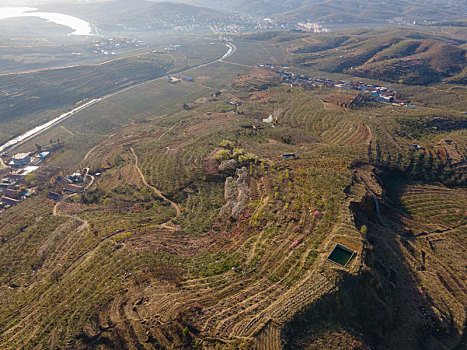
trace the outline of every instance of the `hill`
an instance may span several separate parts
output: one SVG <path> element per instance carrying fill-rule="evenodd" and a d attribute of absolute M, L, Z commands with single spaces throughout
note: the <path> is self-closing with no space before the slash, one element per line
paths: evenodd
<path fill-rule="evenodd" d="M 466 311 L 465 258 L 466 233 L 465 166 L 467 159 L 465 118 L 449 105 L 412 109 L 364 99 L 352 108 L 327 108 L 336 98 L 347 102 L 355 96 L 335 89 L 282 85 L 273 71 L 257 68 L 245 74 L 231 73 L 234 79 L 226 92 L 211 88 L 200 98 L 185 101 L 184 107 L 166 114 L 157 102 L 154 112 L 122 111 L 130 119 L 142 112 L 147 119 L 130 124 L 91 148 L 77 168 L 89 167 L 84 194 L 66 195 L 57 203 L 46 197 L 46 191 L 62 191 L 53 177 L 39 186 L 36 196 L 0 214 L 2 224 L 0 253 L 0 294 L 7 302 L 0 305 L 0 347 L 7 349 L 31 347 L 74 349 L 176 348 L 189 349 L 328 349 L 343 344 L 364 349 L 454 349 L 465 340 Z M 237 65 L 219 64 L 193 72 L 196 81 L 169 88 L 193 90 L 210 83 L 205 76 Z M 118 96 L 122 107 L 127 101 L 147 98 L 129 91 Z M 106 106 L 117 116 L 122 112 L 110 103 Z M 341 258 L 330 259 L 336 248 Z M 89 116 L 96 124 L 100 114 Z M 147 96 L 155 96 L 150 88 Z"/>
<path fill-rule="evenodd" d="M 457 37 L 442 36 L 418 30 L 394 28 L 381 30 L 351 30 L 332 33 L 316 34 L 310 35 L 305 33 L 291 34 L 287 37 L 282 34 L 276 33 L 276 37 L 264 34 L 251 35 L 247 37 L 251 40 L 265 41 L 270 40 L 279 42 L 285 47 L 288 43 L 289 60 L 288 64 L 299 65 L 304 68 L 333 73 L 345 73 L 357 76 L 392 82 L 416 85 L 424 85 L 437 82 L 460 73 L 466 66 L 466 52 L 464 48 L 465 41 Z"/>
<path fill-rule="evenodd" d="M 454 79 L 462 79 L 457 55 L 466 47 L 462 35 L 389 28 L 377 31 L 366 29 L 316 35 L 297 31 L 263 32 L 239 36 L 229 46 L 230 56 L 217 60 L 227 49 L 224 43 L 209 39 L 186 40 L 179 50 L 139 54 L 101 64 L 0 77 L 11 90 L 18 85 L 24 89 L 5 103 L 35 109 L 41 106 L 25 103 L 38 93 L 43 99 L 62 93 L 71 99 L 94 90 L 104 93 L 122 79 L 122 89 L 3 155 L 0 162 L 2 182 L 0 220 L 0 349 L 190 349 L 256 350 L 307 349 L 458 350 L 467 342 L 467 253 L 467 139 L 467 90 Z M 440 74 L 428 86 L 393 83 L 351 75 L 346 60 L 373 73 L 372 65 L 393 63 L 414 56 L 433 71 L 453 66 L 451 78 Z M 45 149 L 51 152 L 35 171 L 24 177 L 6 166 L 18 152 L 30 152 L 34 163 Z M 164 67 L 174 79 L 147 80 L 151 74 L 162 74 Z M 439 60 L 440 49 L 451 52 L 447 61 Z M 5 125 L 34 120 L 23 117 Z M 138 78 L 145 84 L 124 84 Z"/>
<path fill-rule="evenodd" d="M 191 30 L 200 31 L 210 30 L 209 25 L 238 25 L 237 31 L 246 31 L 257 30 L 259 26 L 264 26 L 263 18 L 272 18 L 277 28 L 283 25 L 295 28 L 299 22 L 313 21 L 331 25 L 350 27 L 363 23 L 367 25 L 378 25 L 390 23 L 403 24 L 444 22 L 465 20 L 465 5 L 461 2 L 444 2 L 436 0 L 413 2 L 404 0 L 375 2 L 368 0 L 351 1 L 347 0 L 296 0 L 276 1 L 243 0 L 225 1 L 187 0 L 178 2 L 137 0 L 130 3 L 120 0 L 99 3 L 67 5 L 57 5 L 43 8 L 82 16 L 105 32 L 165 31 L 191 25 Z"/>
<path fill-rule="evenodd" d="M 300 8 L 295 8 L 280 15 L 279 19 L 286 19 L 305 20 L 311 18 L 324 23 L 363 23 L 394 21 L 395 18 L 401 18 L 407 21 L 427 21 L 442 20 L 446 18 L 461 19 L 465 14 L 465 10 L 460 3 L 452 3 L 446 6 L 446 2 L 436 1 L 438 0 L 418 2 L 400 0 L 398 1 L 382 1 L 376 2 L 367 0 L 351 1 L 327 1 L 310 1 L 304 4 Z"/>
<path fill-rule="evenodd" d="M 356 1 L 344 0 L 310 0 L 260 1 L 256 0 L 250 1 L 241 0 L 231 1 L 219 1 L 213 2 L 202 0 L 188 1 L 184 2 L 198 4 L 203 6 L 226 10 L 232 10 L 266 16 L 273 16 L 276 20 L 288 22 L 293 21 L 313 20 L 328 23 L 373 23 L 391 21 L 395 18 L 400 18 L 406 21 L 429 21 L 451 19 L 464 19 L 465 13 L 465 1 L 445 2 L 437 0 L 421 1 L 408 1 L 404 0 L 390 1 L 380 1 L 360 0 Z"/>
<path fill-rule="evenodd" d="M 462 49 L 454 45 L 430 41 L 429 40 L 421 41 L 405 40 L 394 44 L 388 48 L 378 53 L 362 65 L 350 69 L 349 73 L 361 76 L 395 82 L 401 82 L 411 84 L 425 84 L 438 81 L 444 77 L 450 76 L 460 71 L 465 67 L 466 61 L 466 52 Z"/>

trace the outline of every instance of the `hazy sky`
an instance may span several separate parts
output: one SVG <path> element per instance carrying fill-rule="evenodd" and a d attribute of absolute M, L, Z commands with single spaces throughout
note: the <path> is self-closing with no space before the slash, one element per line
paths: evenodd
<path fill-rule="evenodd" d="M 47 3 L 92 3 L 106 1 L 111 1 L 109 0 L 0 0 L 0 5 L 3 6 L 30 6 Z"/>
<path fill-rule="evenodd" d="M 33 6 L 42 4 L 59 3 L 95 3 L 109 1 L 116 1 L 114 0 L 0 0 L 0 6 Z M 183 2 L 188 3 L 192 0 L 149 0 L 147 1 L 158 2 L 168 1 L 171 2 Z M 121 1 L 126 1 L 130 2 L 133 0 L 118 0 Z"/>

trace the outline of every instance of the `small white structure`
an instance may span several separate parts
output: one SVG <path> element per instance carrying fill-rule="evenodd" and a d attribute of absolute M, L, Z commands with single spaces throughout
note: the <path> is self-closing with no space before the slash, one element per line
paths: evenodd
<path fill-rule="evenodd" d="M 273 115 L 270 115 L 268 118 L 264 119 L 263 120 L 264 123 L 269 123 L 267 124 L 273 123 L 274 120 Z"/>
<path fill-rule="evenodd" d="M 38 158 L 43 159 L 47 158 L 50 154 L 50 152 L 48 151 L 44 151 L 38 154 Z"/>
<path fill-rule="evenodd" d="M 30 154 L 28 153 L 19 153 L 15 155 L 14 155 L 12 159 L 9 164 L 9 165 L 16 166 L 22 166 L 28 164 L 30 161 Z"/>
<path fill-rule="evenodd" d="M 22 173 L 20 174 L 23 176 L 25 176 L 35 171 L 40 168 L 37 166 L 28 166 L 24 168 Z"/>
<path fill-rule="evenodd" d="M 181 80 L 178 78 L 172 76 L 168 76 L 168 79 L 169 83 L 174 84 L 176 84 L 180 82 Z"/>
<path fill-rule="evenodd" d="M 74 173 L 71 175 L 67 177 L 74 183 L 79 183 L 83 182 L 84 179 L 82 174 L 80 173 Z"/>

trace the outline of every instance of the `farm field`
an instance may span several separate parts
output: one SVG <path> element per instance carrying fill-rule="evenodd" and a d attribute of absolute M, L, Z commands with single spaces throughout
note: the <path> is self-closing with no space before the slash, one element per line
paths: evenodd
<path fill-rule="evenodd" d="M 228 83 L 221 81 L 221 77 L 235 76 L 240 72 L 246 71 L 243 67 L 214 64 L 207 67 L 198 68 L 188 72 L 195 78 L 195 82 L 184 82 L 174 85 L 168 84 L 166 80 L 153 81 L 118 94 L 109 98 L 78 113 L 72 118 L 63 122 L 20 146 L 17 151 L 31 149 L 36 143 L 46 145 L 52 140 L 61 140 L 66 146 L 64 153 L 51 161 L 51 165 L 72 168 L 78 165 L 89 150 L 110 135 L 114 133 L 124 126 L 145 121 L 164 119 L 164 116 L 180 110 L 184 103 L 194 104 L 197 99 L 215 92 L 222 88 L 229 87 Z"/>
<path fill-rule="evenodd" d="M 393 88 L 417 108 L 383 102 L 366 92 L 322 85 L 284 84 L 280 75 L 257 64 L 293 65 L 299 74 L 326 74 L 327 57 L 315 71 L 301 60 L 315 48 L 332 60 L 344 41 L 358 46 L 360 38 L 367 45 L 378 33 L 354 33 L 343 35 L 316 36 L 300 33 L 282 33 L 268 37 L 248 35 L 232 42 L 236 50 L 230 58 L 183 72 L 194 79 L 171 84 L 165 79 L 149 81 L 116 94 L 80 112 L 16 148 L 14 153 L 60 141 L 61 149 L 44 163 L 52 175 L 35 186 L 36 195 L 0 213 L 0 301 L 0 349 L 272 349 L 403 349 L 460 349 L 467 340 L 467 274 L 465 269 L 467 228 L 466 117 L 461 111 L 467 95 L 461 84 L 443 82 L 421 86 L 401 82 L 389 83 L 373 78 L 364 80 Z M 226 44 L 205 40 L 204 52 L 196 53 L 197 41 L 186 44 L 191 53 L 174 53 L 172 71 L 222 56 Z M 51 193 L 63 191 L 56 179 L 78 171 L 85 173 L 82 193 L 64 193 L 61 200 L 49 199 Z M 356 79 L 352 72 L 331 71 L 329 76 Z M 329 259 L 337 246 L 346 259 Z"/>
<path fill-rule="evenodd" d="M 175 73 L 211 60 L 215 60 L 224 54 L 226 50 L 225 44 L 207 39 L 192 39 L 179 42 L 184 43 L 178 51 L 171 53 L 146 52 L 127 57 L 119 58 L 98 64 L 78 65 L 67 68 L 46 70 L 28 73 L 10 74 L 0 76 L 1 89 L 0 94 L 0 122 L 3 127 L 0 142 L 5 141 L 12 136 L 26 131 L 33 125 L 39 125 L 68 110 L 77 105 L 94 98 L 98 98 L 124 89 L 171 73 Z"/>

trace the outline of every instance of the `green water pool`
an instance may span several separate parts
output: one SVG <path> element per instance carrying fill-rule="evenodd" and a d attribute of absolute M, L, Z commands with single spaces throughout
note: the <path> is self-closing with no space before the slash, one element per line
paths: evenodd
<path fill-rule="evenodd" d="M 340 265 L 344 266 L 348 265 L 347 264 L 355 253 L 351 250 L 339 244 L 337 244 L 331 253 L 328 257 L 328 259 Z"/>

